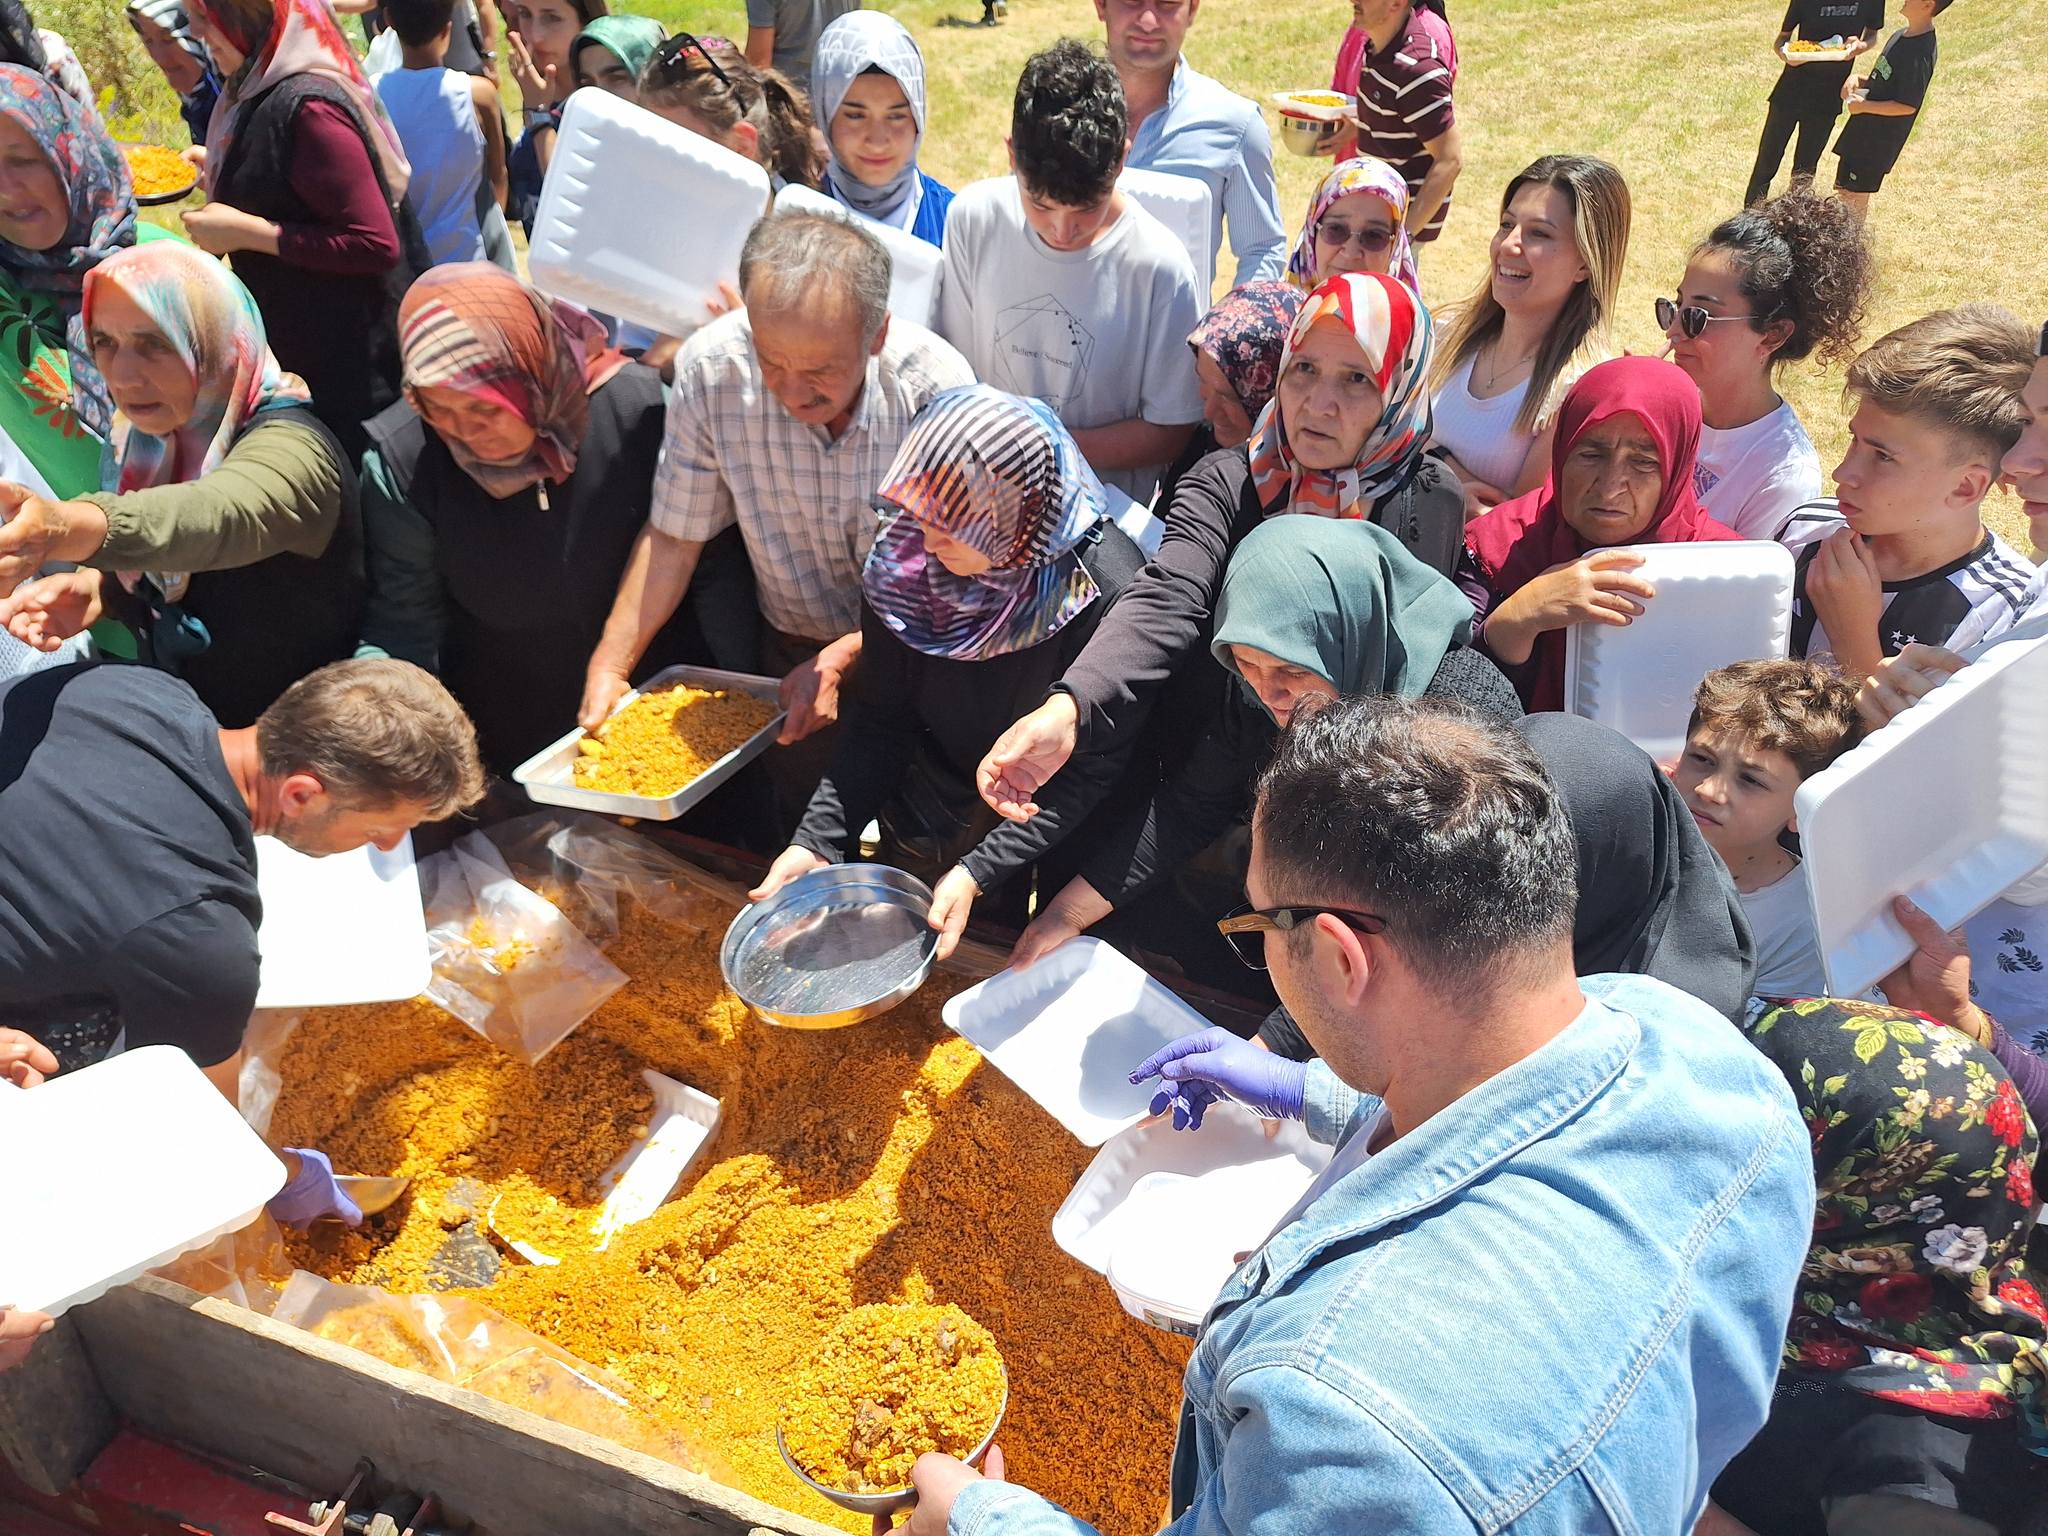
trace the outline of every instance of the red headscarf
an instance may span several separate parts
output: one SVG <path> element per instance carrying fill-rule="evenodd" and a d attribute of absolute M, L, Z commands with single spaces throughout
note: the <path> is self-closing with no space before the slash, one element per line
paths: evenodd
<path fill-rule="evenodd" d="M 1502 504 L 1466 525 L 1466 553 L 1498 603 L 1553 566 L 1575 560 L 1595 549 L 1563 518 L 1560 501 L 1561 473 L 1566 460 L 1586 433 L 1618 414 L 1639 417 L 1654 442 L 1663 474 L 1663 490 L 1652 522 L 1632 543 L 1674 543 L 1740 539 L 1740 535 L 1711 518 L 1699 504 L 1694 490 L 1694 469 L 1702 426 L 1699 387 L 1674 364 L 1650 357 L 1623 357 L 1590 368 L 1571 388 L 1558 411 L 1550 473 L 1543 488 Z M 1536 669 L 1528 707 L 1537 712 L 1563 709 L 1564 633 L 1558 629 L 1538 636 L 1531 659 Z"/>

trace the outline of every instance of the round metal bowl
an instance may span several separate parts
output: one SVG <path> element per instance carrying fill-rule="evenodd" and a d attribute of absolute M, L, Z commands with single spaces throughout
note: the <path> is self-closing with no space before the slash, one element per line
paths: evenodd
<path fill-rule="evenodd" d="M 901 870 L 878 864 L 846 864 L 815 870 L 797 878 L 766 899 L 743 909 L 730 925 L 720 948 L 720 965 L 725 982 L 764 1022 L 797 1029 L 835 1029 L 860 1023 L 888 1011 L 916 991 L 930 971 L 939 935 L 926 922 L 934 894 L 926 884 Z"/>
<path fill-rule="evenodd" d="M 913 1506 L 916 1501 L 916 1490 L 910 1487 L 877 1493 L 850 1493 L 821 1484 L 806 1473 L 789 1455 L 779 1423 L 775 1436 L 779 1453 L 792 1474 L 819 1496 L 849 1511 L 867 1516 L 890 1515 Z M 971 1466 L 979 1466 L 993 1444 L 1007 1410 L 1008 1394 L 1008 1378 L 1005 1366 L 1003 1397 L 994 1423 L 982 1440 L 964 1460 Z"/>
<path fill-rule="evenodd" d="M 1280 134 L 1284 148 L 1297 155 L 1312 156 L 1322 153 L 1345 125 L 1340 121 L 1312 120 L 1283 113 L 1280 118 Z"/>

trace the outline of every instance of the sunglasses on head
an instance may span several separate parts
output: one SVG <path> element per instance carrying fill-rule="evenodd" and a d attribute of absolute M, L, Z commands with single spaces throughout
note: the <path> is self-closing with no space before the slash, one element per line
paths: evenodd
<path fill-rule="evenodd" d="M 1396 241 L 1396 231 L 1373 226 L 1356 229 L 1339 221 L 1324 220 L 1317 228 L 1317 240 L 1338 249 L 1355 243 L 1365 253 L 1378 253 L 1386 251 Z"/>
<path fill-rule="evenodd" d="M 731 89 L 733 82 L 713 57 L 710 45 L 718 44 L 730 49 L 734 46 L 726 38 L 714 36 L 702 39 L 686 31 L 679 31 L 666 39 L 654 52 L 651 62 L 666 73 L 684 75 L 692 72 L 690 64 L 698 59 L 720 83 Z"/>
<path fill-rule="evenodd" d="M 1731 321 L 1746 321 L 1760 325 L 1772 317 L 1747 314 L 1716 316 L 1697 306 L 1681 306 L 1669 299 L 1660 297 L 1655 302 L 1655 313 L 1659 329 L 1668 333 L 1676 322 L 1684 338 L 1689 340 L 1698 338 L 1709 324 Z"/>
<path fill-rule="evenodd" d="M 1326 906 L 1295 905 L 1256 910 L 1247 904 L 1238 908 L 1217 923 L 1217 928 L 1239 960 L 1249 968 L 1262 971 L 1267 969 L 1264 953 L 1264 935 L 1269 932 L 1287 933 L 1312 922 L 1320 915 L 1332 916 L 1363 934 L 1377 934 L 1385 928 L 1385 920 L 1377 915 Z"/>

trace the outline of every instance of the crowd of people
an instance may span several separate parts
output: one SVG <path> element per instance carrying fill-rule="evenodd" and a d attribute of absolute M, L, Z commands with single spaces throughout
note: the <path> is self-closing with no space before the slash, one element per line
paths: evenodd
<path fill-rule="evenodd" d="M 176 1044 L 232 1099 L 257 985 L 255 835 L 315 854 L 398 844 L 676 661 L 778 677 L 786 718 L 777 745 L 695 814 L 766 863 L 755 900 L 824 865 L 872 856 L 928 878 L 942 956 L 975 916 L 1015 930 L 1020 967 L 1085 931 L 1274 1008 L 1255 1040 L 1213 1028 L 1132 1067 L 1179 1126 L 1230 1097 L 1336 1146 L 1330 1168 L 1216 1299 L 1188 1367 L 1170 1530 L 1993 1532 L 2024 1529 L 2048 1493 L 2048 1310 L 2029 1268 L 2036 1124 L 2048 1101 L 2048 976 L 2028 935 L 2048 885 L 2030 875 L 1954 935 L 1890 890 L 1915 953 L 1869 997 L 1830 998 L 1797 838 L 1796 790 L 1992 648 L 2048 635 L 2043 572 L 1983 522 L 2001 482 L 2048 520 L 2048 329 L 1974 302 L 1865 337 L 1876 267 L 1863 221 L 1926 101 L 1942 0 L 1912 0 L 1881 50 L 1882 0 L 1791 0 L 1747 207 L 1705 210 L 1690 252 L 1662 252 L 1664 356 L 1621 356 L 1612 340 L 1632 221 L 1625 168 L 1585 153 L 1541 152 L 1501 188 L 1462 187 L 1457 46 L 1442 0 L 1356 0 L 1333 83 L 1355 106 L 1298 226 L 1282 211 L 1260 110 L 1183 57 L 1199 0 L 1095 0 L 1103 36 L 1033 53 L 1016 85 L 1005 176 L 952 190 L 920 165 L 932 111 L 919 43 L 890 15 L 832 0 L 749 0 L 744 40 L 700 37 L 582 0 L 127 0 L 127 19 L 178 96 L 206 195 L 175 234 L 139 218 L 129 171 L 68 48 L 0 0 L 0 289 L 15 332 L 0 383 L 0 1074 L 20 1088 L 140 1044 Z M 511 225 L 531 226 L 570 94 L 603 90 L 831 198 L 838 214 L 766 208 L 703 325 L 678 337 L 573 306 L 524 281 Z M 1566 632 L 1629 623 L 1658 602 L 1639 545 L 1776 540 L 1796 568 L 1790 648 L 1703 676 L 1681 754 L 1665 763 L 1566 708 Z M 990 1536 L 1085 1529 L 1027 1489 L 926 1457 L 909 1530 Z M 1235 286 L 1203 293 L 1190 251 L 1119 184 L 1132 167 L 1200 180 Z M 1850 447 L 1828 474 L 1778 380 L 1810 359 L 1847 367 Z M 880 228 L 941 248 L 944 277 L 932 326 L 895 313 Z M 1469 296 L 1423 296 L 1431 243 L 1497 206 L 1486 277 Z M 281 1219 L 359 1218 L 317 1148 L 288 1148 Z M 47 1323 L 0 1309 L 0 1366 Z M 336 10 L 388 34 L 361 60 Z M 1833 195 L 1813 178 L 1843 108 Z"/>

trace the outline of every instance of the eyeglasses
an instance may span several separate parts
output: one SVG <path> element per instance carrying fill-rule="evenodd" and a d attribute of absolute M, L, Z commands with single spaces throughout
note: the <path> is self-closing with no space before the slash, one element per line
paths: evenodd
<path fill-rule="evenodd" d="M 1385 920 L 1377 915 L 1333 907 L 1300 905 L 1258 909 L 1245 905 L 1217 923 L 1217 928 L 1239 960 L 1249 968 L 1262 971 L 1267 969 L 1264 954 L 1264 935 L 1269 932 L 1288 933 L 1322 915 L 1332 916 L 1359 932 L 1370 935 L 1384 931 Z"/>
<path fill-rule="evenodd" d="M 688 74 L 685 61 L 692 56 L 699 58 L 718 81 L 730 90 L 734 83 L 712 56 L 710 45 L 714 43 L 730 48 L 734 47 L 729 40 L 721 37 L 702 39 L 686 31 L 679 31 L 666 39 L 654 52 L 651 62 L 665 72 Z"/>
<path fill-rule="evenodd" d="M 1365 253 L 1382 253 L 1393 245 L 1397 237 L 1394 230 L 1371 226 L 1355 229 L 1341 222 L 1326 220 L 1317 226 L 1317 240 L 1338 249 L 1355 243 Z"/>
<path fill-rule="evenodd" d="M 1668 333 L 1676 321 L 1685 339 L 1697 339 L 1709 324 L 1730 321 L 1745 321 L 1760 324 L 1768 321 L 1771 317 L 1751 314 L 1716 316 L 1697 306 L 1680 306 L 1669 299 L 1660 297 L 1655 302 L 1655 312 L 1659 329 Z"/>

